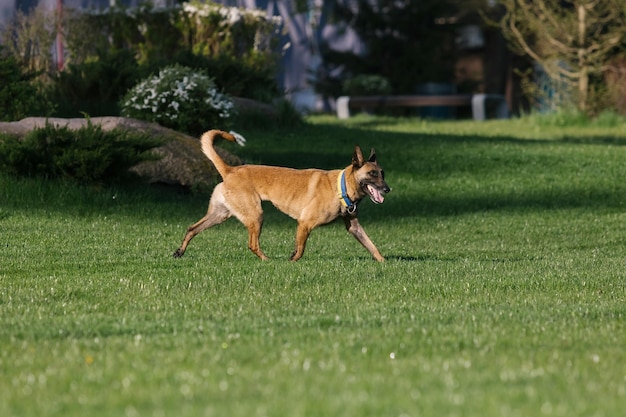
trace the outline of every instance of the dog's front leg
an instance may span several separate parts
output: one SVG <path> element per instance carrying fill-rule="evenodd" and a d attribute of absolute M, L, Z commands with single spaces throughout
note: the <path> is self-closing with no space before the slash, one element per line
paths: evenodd
<path fill-rule="evenodd" d="M 381 255 L 379 251 L 370 239 L 366 233 L 356 217 L 347 216 L 343 218 L 347 230 L 366 248 L 377 261 L 382 262 L 386 259 Z"/>

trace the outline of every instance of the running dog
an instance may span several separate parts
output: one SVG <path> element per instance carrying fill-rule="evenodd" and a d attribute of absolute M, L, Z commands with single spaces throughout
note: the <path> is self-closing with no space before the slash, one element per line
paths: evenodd
<path fill-rule="evenodd" d="M 218 130 L 209 130 L 201 136 L 202 151 L 215 166 L 224 181 L 215 187 L 205 216 L 196 223 L 190 226 L 180 246 L 172 255 L 177 258 L 183 256 L 189 243 L 197 234 L 234 216 L 242 222 L 248 231 L 248 248 L 263 261 L 269 259 L 260 248 L 259 239 L 263 221 L 262 201 L 269 201 L 281 211 L 297 221 L 295 249 L 290 258 L 294 262 L 302 257 L 308 237 L 314 228 L 342 217 L 347 230 L 365 247 L 376 260 L 382 262 L 384 258 L 365 232 L 357 218 L 359 202 L 367 195 L 376 204 L 383 203 L 385 194 L 391 191 L 384 178 L 384 172 L 377 162 L 374 148 L 366 161 L 359 146 L 355 147 L 351 165 L 342 170 L 298 169 L 259 165 L 230 166 L 222 160 L 213 147 L 214 139 L 218 137 L 244 145 L 246 140 L 235 132 L 226 132 Z"/>

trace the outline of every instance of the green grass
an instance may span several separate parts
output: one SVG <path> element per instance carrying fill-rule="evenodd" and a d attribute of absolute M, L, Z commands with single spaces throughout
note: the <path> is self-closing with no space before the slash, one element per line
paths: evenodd
<path fill-rule="evenodd" d="M 375 147 L 392 190 L 383 205 L 361 204 L 361 223 L 388 261 L 380 265 L 337 223 L 313 231 L 302 261 L 289 263 L 296 223 L 268 206 L 261 244 L 272 261 L 260 262 L 247 248 L 246 230 L 234 219 L 196 237 L 182 259 L 171 258 L 188 225 L 203 216 L 209 196 L 141 188 L 95 189 L 63 183 L 0 178 L 0 416 L 17 416 L 615 416 L 623 414 L 626 391 L 626 125 L 560 127 L 527 120 L 445 123 L 358 117 L 342 123 L 331 117 L 314 117 L 300 130 L 241 132 L 249 139 L 247 148 L 228 148 L 251 162 L 303 167 L 340 168 L 349 164 L 353 146 Z"/>

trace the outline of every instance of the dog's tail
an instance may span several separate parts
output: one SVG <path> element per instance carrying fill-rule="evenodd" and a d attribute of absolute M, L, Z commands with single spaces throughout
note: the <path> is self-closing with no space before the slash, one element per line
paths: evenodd
<path fill-rule="evenodd" d="M 217 136 L 230 141 L 235 142 L 241 146 L 244 146 L 246 141 L 243 136 L 233 131 L 229 132 L 218 130 L 209 130 L 202 135 L 201 140 L 201 147 L 203 152 L 214 165 L 223 179 L 231 167 L 223 161 L 223 160 L 215 150 L 213 146 L 214 139 Z"/>

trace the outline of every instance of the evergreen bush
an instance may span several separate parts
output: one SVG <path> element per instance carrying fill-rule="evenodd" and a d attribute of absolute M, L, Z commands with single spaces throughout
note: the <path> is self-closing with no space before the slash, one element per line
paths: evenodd
<path fill-rule="evenodd" d="M 119 102 L 125 93 L 142 78 L 139 66 L 133 58 L 133 53 L 125 49 L 102 51 L 97 59 L 80 62 L 69 63 L 64 71 L 52 75 L 52 82 L 47 89 L 48 96 L 58 106 L 54 114 L 58 117 L 76 117 L 85 113 L 93 117 L 98 116 L 120 115 Z"/>
<path fill-rule="evenodd" d="M 0 121 L 12 121 L 19 120 L 25 117 L 35 115 L 46 115 L 46 112 L 50 110 L 42 96 L 33 81 L 36 76 L 34 73 L 23 72 L 22 68 L 14 58 L 10 56 L 2 57 L 2 50 L 0 50 Z"/>
<path fill-rule="evenodd" d="M 84 127 L 74 131 L 66 127 L 57 127 L 51 124 L 33 130 L 23 138 L 6 135 L 0 136 L 0 170 L 12 175 L 27 177 L 40 177 L 48 179 L 68 179 L 84 184 L 98 184 L 118 181 L 130 178 L 129 168 L 143 161 L 159 159 L 151 150 L 164 143 L 164 139 L 143 134 L 134 133 L 121 129 L 116 129 L 106 132 L 100 126 L 89 123 Z"/>

